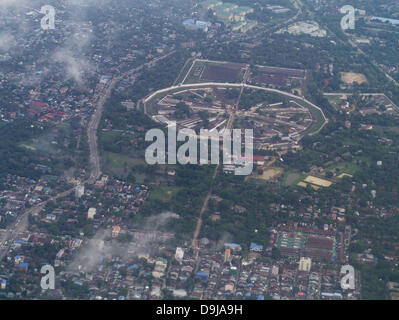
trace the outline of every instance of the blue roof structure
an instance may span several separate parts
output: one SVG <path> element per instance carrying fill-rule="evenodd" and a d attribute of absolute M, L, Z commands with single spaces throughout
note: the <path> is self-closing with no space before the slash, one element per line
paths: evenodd
<path fill-rule="evenodd" d="M 193 24 L 196 22 L 192 19 L 187 19 L 183 21 L 183 24 Z"/>
<path fill-rule="evenodd" d="M 28 245 L 28 242 L 23 240 L 16 240 L 13 242 L 26 245 L 27 243 Z"/>
<path fill-rule="evenodd" d="M 183 21 L 183 25 L 190 28 L 195 29 L 199 29 L 207 31 L 207 30 L 212 24 L 211 22 L 203 21 L 196 21 L 193 19 L 187 19 Z"/>
<path fill-rule="evenodd" d="M 263 245 L 260 245 L 253 243 L 250 244 L 250 249 L 253 250 L 263 250 Z"/>
<path fill-rule="evenodd" d="M 205 281 L 206 280 L 208 279 L 209 275 L 209 273 L 203 272 L 197 272 L 197 276 L 201 278 L 201 280 Z"/>

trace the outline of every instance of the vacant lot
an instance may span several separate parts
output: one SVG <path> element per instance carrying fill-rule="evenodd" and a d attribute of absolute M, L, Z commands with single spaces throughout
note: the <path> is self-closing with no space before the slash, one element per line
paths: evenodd
<path fill-rule="evenodd" d="M 182 74 L 186 73 L 185 76 L 181 75 L 178 80 L 185 84 L 192 83 L 208 82 L 212 81 L 221 82 L 229 82 L 233 83 L 242 81 L 245 72 L 247 68 L 247 65 L 238 63 L 234 63 L 219 61 L 209 61 L 207 60 L 195 59 L 188 69 L 188 71 L 182 70 Z"/>
<path fill-rule="evenodd" d="M 207 65 L 202 75 L 201 80 L 217 81 L 230 82 L 235 82 L 239 80 L 239 77 L 241 72 L 241 68 L 239 67 L 234 66 L 230 65 L 223 66 L 213 65 Z"/>
<path fill-rule="evenodd" d="M 332 182 L 312 176 L 308 176 L 304 181 L 318 186 L 326 187 L 330 187 L 332 184 Z"/>
<path fill-rule="evenodd" d="M 289 185 L 293 185 L 301 178 L 301 174 L 297 172 L 293 172 L 289 171 L 285 176 L 284 181 L 284 185 L 288 186 Z"/>
<path fill-rule="evenodd" d="M 119 178 L 125 178 L 129 174 L 131 167 L 137 165 L 141 165 L 139 164 L 145 165 L 144 160 L 128 156 L 128 155 L 117 153 L 108 152 L 104 152 L 102 157 L 103 165 L 103 169 L 105 173 L 110 174 Z M 134 173 L 134 175 L 138 182 L 142 182 L 145 176 L 144 174 Z"/>
<path fill-rule="evenodd" d="M 151 191 L 149 199 L 151 200 L 158 201 L 166 202 L 170 201 L 173 195 L 177 193 L 180 189 L 181 188 L 175 187 L 159 186 L 157 187 L 156 187 Z"/>
<path fill-rule="evenodd" d="M 256 73 L 252 75 L 252 79 L 254 83 L 269 85 L 272 85 L 278 87 L 286 87 L 290 85 L 290 83 L 296 81 L 299 86 L 302 86 L 305 78 L 305 71 L 300 69 L 291 69 L 274 67 L 262 66 L 264 67 L 259 67 Z"/>
<path fill-rule="evenodd" d="M 268 181 L 280 175 L 283 171 L 283 169 L 281 168 L 270 168 L 263 171 L 263 174 L 257 177 L 263 180 Z"/>
<path fill-rule="evenodd" d="M 342 72 L 341 75 L 341 80 L 347 84 L 352 84 L 356 82 L 359 84 L 366 83 L 367 83 L 367 79 L 364 74 L 359 73 L 347 72 Z"/>

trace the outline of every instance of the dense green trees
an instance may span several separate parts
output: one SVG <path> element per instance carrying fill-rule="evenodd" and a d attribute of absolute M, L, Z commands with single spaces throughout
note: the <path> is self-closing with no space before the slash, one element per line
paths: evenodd
<path fill-rule="evenodd" d="M 34 170 L 33 158 L 35 158 L 35 154 L 20 146 L 21 143 L 43 132 L 38 125 L 34 125 L 33 121 L 27 120 L 19 120 L 17 121 L 0 126 L 0 134 L 2 138 L 0 141 L 0 176 L 3 176 L 7 174 L 13 174 L 28 177 L 37 177 L 41 174 Z"/>

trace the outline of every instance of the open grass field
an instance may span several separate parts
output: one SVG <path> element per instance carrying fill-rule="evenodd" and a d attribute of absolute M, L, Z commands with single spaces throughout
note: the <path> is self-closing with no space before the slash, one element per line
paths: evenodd
<path fill-rule="evenodd" d="M 157 201 L 166 202 L 170 201 L 173 196 L 181 189 L 177 187 L 163 186 L 156 186 L 151 192 L 148 200 L 152 200 Z"/>
<path fill-rule="evenodd" d="M 297 171 L 295 171 L 291 169 L 288 169 L 284 171 L 282 175 L 282 182 L 283 186 L 293 186 L 295 185 L 302 180 L 305 176 L 305 175 Z"/>
<path fill-rule="evenodd" d="M 113 167 L 117 168 L 121 168 L 125 166 L 126 165 L 132 165 L 142 164 L 146 163 L 142 160 L 130 157 L 126 155 L 117 153 L 105 152 L 104 151 L 105 161 Z"/>
<path fill-rule="evenodd" d="M 132 141 L 140 135 L 132 131 L 114 130 L 110 130 L 112 131 L 102 131 L 99 135 L 99 140 L 101 143 L 101 145 L 117 144 L 120 143 L 120 140 L 123 139 L 127 140 Z"/>
<path fill-rule="evenodd" d="M 139 159 L 131 157 L 127 155 L 117 153 L 107 152 L 103 152 L 102 159 L 103 164 L 102 164 L 104 172 L 120 178 L 125 178 L 129 173 L 130 168 L 136 165 L 145 164 L 144 160 Z M 135 176 L 141 183 L 145 175 L 135 174 Z"/>
<path fill-rule="evenodd" d="M 65 139 L 59 139 L 62 137 L 69 137 L 72 131 L 69 122 L 65 122 L 57 125 L 49 130 L 48 130 L 36 138 L 32 139 L 22 142 L 19 146 L 32 151 L 39 151 L 45 154 L 50 155 L 62 155 L 65 151 L 65 147 L 63 144 L 65 141 Z"/>
<path fill-rule="evenodd" d="M 334 108 L 334 109 L 338 111 L 343 101 L 340 96 L 327 96 L 327 98 L 329 102 Z"/>

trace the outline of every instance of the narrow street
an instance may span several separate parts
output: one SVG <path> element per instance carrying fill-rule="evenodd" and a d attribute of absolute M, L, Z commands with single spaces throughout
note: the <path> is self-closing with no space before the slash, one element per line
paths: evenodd
<path fill-rule="evenodd" d="M 202 217 L 208 206 L 209 200 L 212 195 L 213 185 L 212 185 L 205 199 L 202 207 L 200 211 L 196 227 L 195 229 L 191 246 L 196 249 L 198 249 L 198 239 L 201 229 L 203 221 Z M 238 109 L 238 108 L 245 86 L 249 76 L 249 68 L 245 74 L 242 82 L 242 86 L 240 90 L 240 93 L 229 117 L 226 127 L 226 131 L 229 132 L 233 127 L 235 117 L 235 113 Z M 212 182 L 216 179 L 220 166 L 220 161 L 215 169 L 212 178 Z"/>

